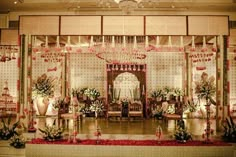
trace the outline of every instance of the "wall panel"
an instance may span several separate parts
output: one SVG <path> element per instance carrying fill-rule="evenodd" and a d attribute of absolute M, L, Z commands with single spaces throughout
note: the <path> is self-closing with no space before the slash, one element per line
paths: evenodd
<path fill-rule="evenodd" d="M 144 35 L 144 17 L 142 16 L 104 16 L 103 19 L 103 35 Z"/>
<path fill-rule="evenodd" d="M 188 16 L 188 34 L 191 35 L 229 35 L 229 29 L 228 20 L 228 16 Z"/>
<path fill-rule="evenodd" d="M 187 33 L 187 27 L 186 29 L 187 24 L 186 20 L 186 16 L 146 16 L 146 35 L 186 35 Z"/>
<path fill-rule="evenodd" d="M 61 16 L 61 35 L 101 35 L 101 16 Z"/>
<path fill-rule="evenodd" d="M 59 16 L 21 16 L 20 19 L 20 35 L 24 34 L 37 35 L 59 35 Z"/>
<path fill-rule="evenodd" d="M 1 32 L 1 44 L 4 45 L 18 45 L 18 30 L 6 29 L 2 29 Z"/>

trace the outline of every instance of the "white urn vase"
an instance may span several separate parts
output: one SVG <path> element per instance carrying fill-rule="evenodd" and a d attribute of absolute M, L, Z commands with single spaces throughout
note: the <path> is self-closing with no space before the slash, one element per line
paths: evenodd
<path fill-rule="evenodd" d="M 41 116 L 45 116 L 48 108 L 49 103 L 49 99 L 46 97 L 39 97 L 41 96 L 37 97 L 36 102 L 37 107 L 39 115 Z"/>

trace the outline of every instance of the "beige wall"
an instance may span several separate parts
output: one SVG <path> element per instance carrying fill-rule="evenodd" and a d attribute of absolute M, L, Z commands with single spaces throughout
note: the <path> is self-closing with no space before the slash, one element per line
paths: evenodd
<path fill-rule="evenodd" d="M 13 20 L 18 20 L 20 14 L 21 15 L 122 15 L 124 14 L 120 11 L 105 11 L 107 12 L 101 11 L 86 11 L 82 12 L 61 12 L 22 12 L 10 12 L 9 15 L 9 20 L 15 21 Z M 136 11 L 131 14 L 132 15 L 228 15 L 230 20 L 236 20 L 236 12 L 198 12 L 180 11 L 141 11 Z"/>

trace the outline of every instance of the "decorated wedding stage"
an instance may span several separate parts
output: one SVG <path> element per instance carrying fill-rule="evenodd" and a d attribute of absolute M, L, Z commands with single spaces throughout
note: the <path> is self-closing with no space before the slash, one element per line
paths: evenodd
<path fill-rule="evenodd" d="M 167 157 L 171 156 L 180 157 L 232 157 L 234 156 L 234 145 L 220 141 L 214 141 L 214 140 L 209 143 L 205 143 L 199 140 L 188 141 L 185 143 L 180 143 L 175 140 L 162 140 L 158 141 L 155 135 L 133 135 L 105 134 L 101 136 L 98 140 L 90 135 L 81 134 L 77 136 L 77 140 L 75 144 L 72 140 L 64 139 L 57 141 L 45 141 L 44 139 L 36 138 L 27 143 L 25 151 L 26 157 L 65 157 L 63 156 L 72 157 L 78 156 L 83 157 L 155 157 Z"/>

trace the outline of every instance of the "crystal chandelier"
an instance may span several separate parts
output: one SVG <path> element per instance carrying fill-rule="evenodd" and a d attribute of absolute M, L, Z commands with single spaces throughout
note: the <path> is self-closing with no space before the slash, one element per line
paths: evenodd
<path fill-rule="evenodd" d="M 119 8 L 123 10 L 124 12 L 129 13 L 133 11 L 134 9 L 138 8 L 138 4 L 142 1 L 140 0 L 115 0 L 115 2 L 119 4 Z"/>

